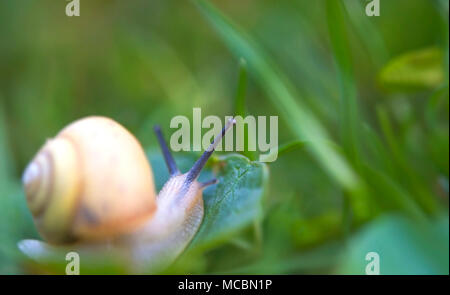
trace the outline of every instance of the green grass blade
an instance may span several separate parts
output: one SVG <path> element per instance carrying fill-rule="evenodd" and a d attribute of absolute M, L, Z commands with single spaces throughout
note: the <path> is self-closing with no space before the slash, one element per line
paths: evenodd
<path fill-rule="evenodd" d="M 441 38 L 440 42 L 444 52 L 444 61 L 443 66 L 445 74 L 445 80 L 448 81 L 449 79 L 449 22 L 449 1 L 445 0 L 437 0 L 432 2 L 436 10 L 440 17 Z"/>
<path fill-rule="evenodd" d="M 358 119 L 357 100 L 357 93 L 349 44 L 347 38 L 345 12 L 341 1 L 326 1 L 327 19 L 330 38 L 337 70 L 337 75 L 340 87 L 340 133 L 343 146 L 346 154 L 357 164 L 359 156 L 357 138 L 357 128 L 361 126 Z"/>
<path fill-rule="evenodd" d="M 234 115 L 239 116 L 245 117 L 246 115 L 246 108 L 245 104 L 246 100 L 247 86 L 248 81 L 247 74 L 247 64 L 245 60 L 246 59 L 241 58 L 239 62 L 239 74 L 238 83 L 236 91 L 235 102 L 235 108 Z"/>
<path fill-rule="evenodd" d="M 327 144 L 330 140 L 326 131 L 313 114 L 308 111 L 302 104 L 302 100 L 294 90 L 291 84 L 283 76 L 277 68 L 264 53 L 255 42 L 241 30 L 224 16 L 211 4 L 206 1 L 198 0 L 194 1 L 200 10 L 210 22 L 226 43 L 234 54 L 238 56 L 242 56 L 247 60 L 249 68 L 256 77 L 257 81 L 267 94 L 267 96 L 278 110 L 282 117 L 287 123 L 292 132 L 300 140 L 310 142 L 309 149 L 327 172 L 334 179 L 343 187 L 351 191 L 357 191 L 361 189 L 362 185 L 359 178 L 350 166 L 347 161 Z"/>
<path fill-rule="evenodd" d="M 278 150 L 278 157 L 279 157 L 290 152 L 304 147 L 306 143 L 301 141 L 291 141 L 280 146 Z"/>
<path fill-rule="evenodd" d="M 253 39 L 218 11 L 213 5 L 206 1 L 200 0 L 193 0 L 201 11 L 224 40 L 227 45 L 236 56 L 244 57 L 248 63 L 249 71 L 256 76 L 256 81 L 265 92 L 272 103 L 286 123 L 290 130 L 298 140 L 308 142 L 308 150 L 316 159 L 330 176 L 349 193 L 351 203 L 355 212 L 355 219 L 360 220 L 367 218 L 371 211 L 364 184 L 348 162 L 333 146 L 332 142 L 327 132 L 312 112 L 304 106 L 302 97 L 295 91 L 293 86 Z"/>
<path fill-rule="evenodd" d="M 268 154 L 269 155 L 263 155 L 263 160 L 264 158 L 268 159 L 272 159 L 278 157 L 278 158 L 292 151 L 302 148 L 304 148 L 307 143 L 301 141 L 295 140 L 281 145 L 273 151 Z"/>
<path fill-rule="evenodd" d="M 418 221 L 425 221 L 427 220 L 425 215 L 421 208 L 414 201 L 407 192 L 406 192 L 386 174 L 373 168 L 368 165 L 363 165 L 364 172 L 369 183 L 377 195 L 377 204 L 382 204 L 388 207 L 387 209 L 401 210 L 414 219 Z"/>
<path fill-rule="evenodd" d="M 247 64 L 245 58 L 241 58 L 239 62 L 239 75 L 234 104 L 234 116 L 240 116 L 244 118 L 247 116 L 246 102 L 247 87 L 248 81 L 247 68 Z M 237 132 L 236 136 L 239 136 L 241 141 L 244 143 L 244 151 L 241 153 L 253 161 L 257 159 L 257 152 L 248 150 L 249 142 L 250 138 L 248 135 L 248 131 L 246 128 L 243 133 Z"/>
<path fill-rule="evenodd" d="M 405 156 L 400 144 L 397 140 L 393 130 L 393 128 L 386 111 L 383 107 L 379 106 L 377 109 L 377 116 L 380 123 L 383 134 L 392 155 L 391 158 L 397 169 L 397 173 L 408 185 L 410 193 L 426 212 L 431 213 L 435 212 L 437 208 L 437 204 L 434 195 L 430 193 L 418 172 L 411 166 Z"/>
<path fill-rule="evenodd" d="M 379 68 L 385 64 L 389 57 L 389 53 L 380 30 L 378 28 L 375 24 L 373 18 L 368 17 L 364 12 L 365 8 L 363 2 L 359 1 L 343 1 L 350 20 L 352 24 L 352 28 L 356 31 L 371 59 L 376 68 Z"/>

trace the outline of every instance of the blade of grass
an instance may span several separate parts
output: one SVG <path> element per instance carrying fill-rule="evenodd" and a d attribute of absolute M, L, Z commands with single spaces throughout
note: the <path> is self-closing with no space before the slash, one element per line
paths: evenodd
<path fill-rule="evenodd" d="M 350 50 L 347 38 L 347 34 L 345 26 L 346 22 L 344 9 L 341 1 L 326 1 L 327 20 L 330 38 L 333 50 L 333 53 L 336 66 L 340 89 L 340 129 L 341 141 L 345 151 L 348 156 L 354 163 L 358 163 L 359 155 L 357 137 L 357 129 L 360 125 L 357 107 L 357 94 L 351 57 Z"/>
<path fill-rule="evenodd" d="M 294 150 L 296 150 L 304 147 L 306 143 L 301 141 L 292 141 L 281 145 L 278 149 L 278 157 L 279 157 Z"/>
<path fill-rule="evenodd" d="M 302 148 L 307 144 L 304 142 L 296 140 L 283 144 L 272 151 L 268 154 L 266 155 L 262 155 L 262 160 L 260 161 L 264 161 L 264 159 L 274 159 L 292 151 L 301 148 Z"/>
<path fill-rule="evenodd" d="M 363 165 L 364 172 L 367 176 L 367 178 L 375 191 L 378 192 L 379 200 L 378 204 L 381 203 L 386 203 L 391 204 L 396 209 L 402 210 L 408 215 L 418 221 L 428 221 L 424 213 L 420 207 L 413 200 L 410 195 L 394 182 L 391 177 L 388 176 L 381 172 L 374 169 L 368 165 Z"/>
<path fill-rule="evenodd" d="M 235 107 L 234 116 L 240 116 L 245 118 L 247 114 L 246 105 L 246 99 L 248 79 L 247 74 L 247 63 L 245 59 L 241 58 L 239 62 L 239 76 L 238 81 L 235 98 L 234 109 Z M 241 141 L 244 143 L 244 151 L 242 151 L 242 154 L 247 157 L 253 161 L 257 159 L 257 154 L 255 151 L 251 151 L 247 148 L 250 144 L 248 141 L 251 139 L 248 135 L 248 129 L 245 129 L 243 133 L 237 132 L 236 136 L 239 136 Z"/>
<path fill-rule="evenodd" d="M 442 126 L 442 114 L 449 114 L 449 106 L 448 102 L 449 98 L 449 87 L 447 85 L 436 90 L 430 97 L 425 108 L 425 119 L 427 130 L 429 137 L 427 144 L 431 159 L 442 173 L 448 178 L 449 172 L 449 141 L 448 120 L 446 128 Z"/>
<path fill-rule="evenodd" d="M 363 219 L 369 216 L 370 208 L 368 204 L 364 184 L 346 160 L 327 143 L 330 141 L 328 133 L 314 115 L 302 104 L 302 99 L 277 67 L 257 44 L 244 32 L 216 9 L 211 3 L 201 0 L 193 0 L 199 9 L 220 35 L 234 54 L 247 60 L 249 68 L 256 77 L 256 80 L 272 102 L 273 106 L 277 108 L 282 117 L 286 122 L 292 133 L 296 135 L 298 140 L 309 142 L 308 149 L 329 175 L 346 190 L 350 192 L 352 205 L 359 208 L 357 212 L 358 218 Z"/>
<path fill-rule="evenodd" d="M 389 53 L 380 31 L 372 21 L 372 18 L 367 17 L 367 16 L 364 12 L 364 7 L 362 2 L 358 1 L 342 1 L 345 6 L 347 12 L 350 20 L 352 24 L 352 28 L 354 28 L 366 49 L 369 53 L 369 57 L 371 58 L 373 63 L 378 69 L 382 67 L 387 61 L 389 57 Z"/>
<path fill-rule="evenodd" d="M 330 67 L 330 60 L 328 51 L 322 40 L 321 34 L 317 34 L 317 29 L 316 25 L 308 20 L 308 16 L 309 12 L 296 5 L 301 3 L 282 4 L 278 9 L 281 9 L 278 15 L 284 19 L 279 21 L 279 17 L 268 17 L 267 24 L 264 25 L 265 34 L 258 35 L 260 44 L 268 52 L 273 54 L 272 59 L 277 58 L 277 63 L 289 70 L 291 76 L 292 82 L 301 83 L 301 88 L 296 89 L 300 94 L 304 100 L 304 105 L 309 107 L 309 109 L 315 113 L 317 119 L 324 121 L 337 121 L 338 113 L 335 111 L 338 107 L 338 85 L 333 71 L 324 70 Z M 288 35 L 283 35 L 279 30 L 280 26 L 296 28 L 291 32 L 285 31 Z M 280 42 L 287 39 L 292 39 L 287 46 L 280 46 Z"/>
<path fill-rule="evenodd" d="M 359 166 L 359 151 L 357 129 L 361 125 L 358 116 L 356 83 L 354 76 L 351 53 L 347 38 L 346 23 L 346 17 L 343 5 L 341 1 L 326 1 L 327 22 L 337 74 L 339 89 L 339 99 L 340 103 L 339 107 L 340 137 L 346 154 L 351 160 L 353 164 Z M 343 214 L 344 236 L 346 240 L 349 235 L 353 219 L 353 215 L 350 197 L 345 191 L 343 197 Z"/>
<path fill-rule="evenodd" d="M 447 99 L 447 101 L 449 97 L 448 92 L 449 94 L 449 88 L 448 84 L 446 85 L 441 87 L 437 89 L 433 92 L 428 100 L 425 110 L 425 119 L 429 129 L 431 131 L 438 129 L 438 124 L 437 120 L 438 116 L 437 113 L 438 113 L 441 100 Z M 448 113 L 448 108 L 447 111 Z"/>
<path fill-rule="evenodd" d="M 122 48 L 121 50 L 127 52 L 136 59 L 139 64 L 138 69 L 144 69 L 150 73 L 161 88 L 171 106 L 177 110 L 182 110 L 186 109 L 188 104 L 190 106 L 203 104 L 208 95 L 195 76 L 180 56 L 179 51 L 175 48 L 162 36 L 153 31 L 147 31 L 143 33 L 131 25 L 128 31 L 121 31 L 117 38 L 118 43 Z M 164 71 L 156 70 L 162 68 L 166 69 Z M 140 38 L 143 34 L 147 38 Z M 127 74 L 124 78 L 129 78 Z M 177 87 L 172 86 L 176 83 Z"/>
<path fill-rule="evenodd" d="M 238 84 L 236 92 L 235 101 L 235 115 L 245 117 L 246 115 L 246 109 L 245 105 L 246 99 L 247 85 L 248 81 L 247 76 L 247 64 L 244 58 L 241 58 L 239 62 L 239 73 Z"/>
<path fill-rule="evenodd" d="M 445 55 L 444 60 L 443 66 L 445 73 L 445 80 L 448 81 L 449 79 L 449 17 L 448 19 L 449 11 L 449 1 L 445 0 L 435 0 L 437 1 L 432 1 L 432 3 L 440 17 L 440 22 L 441 40 L 440 40 L 443 51 Z"/>
<path fill-rule="evenodd" d="M 378 106 L 376 110 L 378 119 L 385 139 L 390 150 L 392 156 L 390 157 L 397 167 L 397 174 L 407 182 L 410 195 L 416 198 L 415 199 L 427 213 L 431 213 L 435 212 L 437 208 L 435 197 L 428 191 L 420 176 L 414 171 L 416 171 L 408 162 L 396 138 L 388 115 L 386 111 L 382 106 Z"/>
<path fill-rule="evenodd" d="M 364 127 L 364 142 L 368 152 L 364 158 L 363 161 L 370 163 L 371 167 L 377 167 L 392 177 L 396 176 L 390 156 L 388 151 L 378 134 L 367 124 Z"/>

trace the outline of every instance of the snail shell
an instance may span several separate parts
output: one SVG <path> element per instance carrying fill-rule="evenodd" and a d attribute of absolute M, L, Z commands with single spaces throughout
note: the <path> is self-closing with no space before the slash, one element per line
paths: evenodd
<path fill-rule="evenodd" d="M 89 240 L 108 239 L 133 230 L 153 216 L 156 208 L 156 196 L 151 168 L 142 147 L 133 135 L 115 121 L 102 117 L 88 117 L 74 122 L 66 127 L 54 138 L 47 141 L 27 167 L 23 175 L 23 180 L 29 208 L 33 215 L 37 228 L 43 237 L 52 243 L 66 243 L 81 240 Z"/>

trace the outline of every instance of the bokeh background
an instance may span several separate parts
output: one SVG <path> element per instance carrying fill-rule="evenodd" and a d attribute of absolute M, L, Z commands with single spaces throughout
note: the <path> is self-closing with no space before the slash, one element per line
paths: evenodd
<path fill-rule="evenodd" d="M 0 274 L 30 273 L 16 244 L 22 238 L 39 238 L 27 209 L 20 183 L 21 172 L 45 140 L 73 120 L 88 115 L 109 116 L 122 123 L 138 137 L 147 150 L 157 145 L 151 129 L 157 122 L 170 135 L 169 120 L 176 115 L 192 116 L 192 107 L 201 107 L 203 116 L 241 114 L 279 116 L 279 143 L 286 148 L 277 161 L 269 164 L 270 173 L 263 217 L 257 224 L 192 257 L 183 258 L 169 273 L 322 273 L 364 274 L 366 252 L 375 251 L 380 254 L 381 274 L 448 274 L 449 226 L 448 216 L 449 140 L 448 53 L 448 0 L 380 0 L 381 16 L 366 17 L 364 0 L 271 1 L 267 0 L 211 1 L 155 1 L 81 0 L 81 16 L 68 18 L 65 14 L 66 1 L 40 0 L 1 0 L 0 8 Z"/>

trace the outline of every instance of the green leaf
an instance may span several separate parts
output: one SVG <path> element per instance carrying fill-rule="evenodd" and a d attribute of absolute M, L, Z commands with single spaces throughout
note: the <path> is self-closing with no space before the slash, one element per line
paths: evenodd
<path fill-rule="evenodd" d="M 340 265 L 336 272 L 340 274 L 365 274 L 366 265 L 370 262 L 365 260 L 367 252 L 375 252 L 379 254 L 380 268 L 380 274 L 389 275 L 449 274 L 449 240 L 448 236 L 449 228 L 449 224 L 448 215 L 432 223 L 419 223 L 397 216 L 387 216 L 378 219 L 364 228 L 352 239 L 346 252 L 343 256 Z"/>
<path fill-rule="evenodd" d="M 406 53 L 390 61 L 381 71 L 379 75 L 379 81 L 382 87 L 388 90 L 393 91 L 407 92 L 414 91 L 432 89 L 441 85 L 444 81 L 444 58 L 442 50 L 440 48 L 432 47 Z"/>
<path fill-rule="evenodd" d="M 192 243 L 192 247 L 204 248 L 212 246 L 225 241 L 234 234 L 247 227 L 254 221 L 262 217 L 262 199 L 265 193 L 268 176 L 267 166 L 263 163 L 250 161 L 246 157 L 236 154 L 232 154 L 213 158 L 200 176 L 200 182 L 216 177 L 219 181 L 217 185 L 206 188 L 203 194 L 205 210 L 202 224 Z M 148 153 L 154 173 L 156 186 L 159 190 L 169 177 L 163 158 L 159 152 Z M 179 153 L 173 156 L 180 170 L 185 173 L 193 164 L 198 157 L 196 153 Z M 215 176 L 212 170 L 217 171 Z"/>
<path fill-rule="evenodd" d="M 205 209 L 205 213 L 203 222 L 193 242 L 193 246 L 202 246 L 211 245 L 221 241 L 225 241 L 227 238 L 252 224 L 253 221 L 262 218 L 262 199 L 265 193 L 266 185 L 268 178 L 268 170 L 265 164 L 258 162 L 252 162 L 240 155 L 233 154 L 220 158 L 219 165 L 223 167 L 219 170 L 217 177 L 219 181 L 216 190 L 204 191 Z"/>

